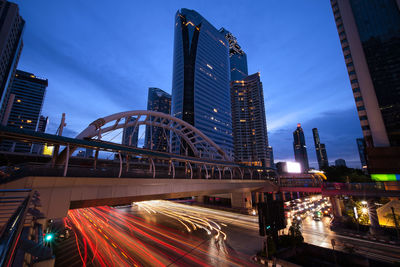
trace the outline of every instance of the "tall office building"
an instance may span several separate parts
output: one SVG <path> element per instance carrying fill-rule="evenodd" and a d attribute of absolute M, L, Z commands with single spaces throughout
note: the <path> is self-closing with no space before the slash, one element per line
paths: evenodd
<path fill-rule="evenodd" d="M 260 74 L 257 73 L 246 77 L 242 80 L 232 81 L 231 86 L 232 121 L 233 128 L 234 150 L 234 155 L 235 159 L 249 165 L 270 167 L 270 159 L 268 151 L 268 140 L 265 114 L 263 90 L 262 84 L 260 80 Z"/>
<path fill-rule="evenodd" d="M 48 80 L 43 78 L 38 77 L 33 74 L 19 70 L 17 70 L 9 92 L 15 95 L 14 102 L 6 126 L 36 131 L 44 100 L 46 89 L 48 85 Z M 22 152 L 30 152 L 31 148 L 31 145 L 27 143 L 4 141 L 2 144 L 2 148 L 7 151 Z"/>
<path fill-rule="evenodd" d="M 360 158 L 361 165 L 363 170 L 365 170 L 367 169 L 366 152 L 365 150 L 366 146 L 364 138 L 357 138 L 356 141 Z"/>
<path fill-rule="evenodd" d="M 123 129 L 122 142 L 122 144 L 128 146 L 137 147 L 138 145 L 138 134 L 139 130 L 138 127 L 132 126 L 131 126 Z M 129 122 L 133 122 L 138 118 L 134 117 L 130 117 L 129 120 Z"/>
<path fill-rule="evenodd" d="M 169 148 L 168 144 L 170 139 L 170 135 L 169 131 L 163 128 L 150 126 L 147 125 L 145 133 L 145 147 L 149 149 L 167 152 Z M 171 112 L 171 95 L 160 89 L 156 88 L 150 87 L 148 91 L 148 97 L 147 110 L 160 112 L 168 114 L 172 113 Z"/>
<path fill-rule="evenodd" d="M 37 126 L 37 130 L 35 131 L 45 133 L 46 131 L 49 120 L 48 117 L 45 117 L 41 115 L 39 118 L 38 124 Z"/>
<path fill-rule="evenodd" d="M 46 131 L 49 120 L 48 117 L 43 117 L 45 116 L 40 115 L 37 125 L 37 127 L 36 131 L 38 132 L 45 133 Z M 33 143 L 32 148 L 32 153 L 35 154 L 42 154 L 43 150 L 43 144 L 39 143 Z"/>
<path fill-rule="evenodd" d="M 297 129 L 293 132 L 293 136 L 294 140 L 293 145 L 295 157 L 295 161 L 299 163 L 300 163 L 302 172 L 307 172 L 309 169 L 309 165 L 307 153 L 307 149 L 306 147 L 304 133 L 300 123 L 297 124 Z"/>
<path fill-rule="evenodd" d="M 329 167 L 329 164 L 326 151 L 325 144 L 320 143 L 320 140 L 318 130 L 317 128 L 313 128 L 312 130 L 316 153 L 319 167 L 320 170 L 324 168 Z"/>
<path fill-rule="evenodd" d="M 172 115 L 184 120 L 197 128 L 211 139 L 225 151 L 228 155 L 232 155 L 233 147 L 232 136 L 231 110 L 229 80 L 230 80 L 229 59 L 229 45 L 223 33 L 219 31 L 197 12 L 193 10 L 185 9 L 181 9 L 176 13 L 175 20 L 174 46 L 173 67 L 172 98 Z M 172 141 L 173 151 L 183 153 L 187 147 L 185 143 L 173 135 Z"/>
<path fill-rule="evenodd" d="M 248 76 L 248 72 L 247 57 L 246 53 L 243 51 L 238 43 L 236 38 L 233 34 L 223 28 L 219 31 L 226 37 L 224 38 L 228 41 L 229 47 L 230 72 L 231 77 L 230 79 L 231 81 L 242 80 L 246 77 Z"/>
<path fill-rule="evenodd" d="M 400 16 L 400 0 L 331 0 L 333 12 L 353 92 L 364 137 L 367 147 L 379 147 L 400 146 Z"/>
<path fill-rule="evenodd" d="M 16 69 L 19 59 L 23 44 L 22 39 L 23 31 L 25 22 L 19 14 L 19 10 L 18 5 L 4 0 L 0 0 L 0 122 L 2 121 L 10 93 L 10 87 L 14 78 Z"/>

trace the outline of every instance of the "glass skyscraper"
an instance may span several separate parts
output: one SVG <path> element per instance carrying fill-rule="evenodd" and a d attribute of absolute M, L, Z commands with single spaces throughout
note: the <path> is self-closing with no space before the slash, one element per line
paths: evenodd
<path fill-rule="evenodd" d="M 367 169 L 366 152 L 365 150 L 366 146 L 364 138 L 357 138 L 356 141 L 360 158 L 361 165 L 363 170 L 365 170 Z"/>
<path fill-rule="evenodd" d="M 146 126 L 145 139 L 145 147 L 149 149 L 161 151 L 168 152 L 168 144 L 170 136 L 170 132 L 169 131 L 159 127 Z M 148 99 L 147 110 L 165 113 L 166 114 L 171 114 L 171 95 L 162 90 L 158 88 L 150 87 L 148 91 Z"/>
<path fill-rule="evenodd" d="M 329 167 L 329 163 L 328 161 L 326 149 L 325 144 L 321 143 L 320 144 L 320 140 L 318 131 L 317 127 L 312 129 L 314 141 L 317 158 L 319 167 L 320 171 L 321 170 L 326 167 Z"/>
<path fill-rule="evenodd" d="M 17 70 L 11 87 L 10 93 L 14 94 L 15 96 L 14 102 L 8 119 L 7 126 L 36 131 L 43 104 L 46 90 L 49 80 L 38 77 L 33 74 L 19 70 Z M 31 145 L 27 143 L 4 141 L 2 144 L 2 149 L 17 152 L 30 152 L 31 148 Z"/>
<path fill-rule="evenodd" d="M 308 159 L 307 150 L 305 142 L 305 138 L 303 130 L 300 123 L 297 124 L 297 129 L 293 132 L 293 136 L 294 140 L 293 145 L 295 157 L 295 161 L 299 163 L 300 163 L 302 172 L 307 172 L 309 169 L 309 164 Z"/>
<path fill-rule="evenodd" d="M 230 71 L 231 78 L 230 79 L 231 81 L 242 80 L 246 77 L 248 76 L 248 72 L 247 57 L 246 53 L 243 51 L 238 43 L 236 37 L 234 35 L 225 29 L 223 27 L 220 31 L 225 37 L 229 44 Z"/>
<path fill-rule="evenodd" d="M 176 13 L 175 20 L 174 46 L 173 65 L 172 100 L 172 115 L 189 123 L 200 130 L 224 150 L 227 155 L 232 155 L 233 148 L 231 114 L 230 92 L 229 83 L 230 79 L 229 58 L 229 45 L 223 33 L 219 31 L 197 12 L 193 10 L 185 9 L 181 9 Z M 174 135 L 172 139 L 173 151 L 177 153 L 182 153 L 187 146 L 183 143 Z"/>
<path fill-rule="evenodd" d="M 0 0 L 0 123 L 3 119 L 4 113 L 7 105 L 10 93 L 10 87 L 12 83 L 23 45 L 22 38 L 25 22 L 19 14 L 19 10 L 18 5 L 4 0 Z"/>
<path fill-rule="evenodd" d="M 367 147 L 379 147 L 400 146 L 400 25 L 400 2 L 396 0 L 331 0 L 331 4 L 350 80 L 362 129 Z"/>

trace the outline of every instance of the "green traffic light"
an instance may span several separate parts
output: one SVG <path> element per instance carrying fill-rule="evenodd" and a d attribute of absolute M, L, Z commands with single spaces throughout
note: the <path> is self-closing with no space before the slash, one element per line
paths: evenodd
<path fill-rule="evenodd" d="M 53 240 L 54 236 L 55 235 L 51 233 L 47 233 L 49 234 L 46 234 L 44 239 L 45 239 L 46 242 L 49 242 Z"/>

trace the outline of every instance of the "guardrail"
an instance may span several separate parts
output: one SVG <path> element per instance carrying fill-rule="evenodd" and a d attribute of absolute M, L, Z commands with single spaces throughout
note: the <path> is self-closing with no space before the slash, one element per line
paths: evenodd
<path fill-rule="evenodd" d="M 28 210 L 29 206 L 32 196 L 31 189 L 16 189 L 12 190 L 0 190 L 0 193 L 9 194 L 9 196 L 1 196 L 0 204 L 10 204 L 21 203 L 12 214 L 7 223 L 3 227 L 0 236 L 0 266 L 10 266 L 12 262 L 21 233 L 25 220 Z M 21 196 L 15 196 L 21 193 L 28 193 L 28 195 L 21 198 Z"/>

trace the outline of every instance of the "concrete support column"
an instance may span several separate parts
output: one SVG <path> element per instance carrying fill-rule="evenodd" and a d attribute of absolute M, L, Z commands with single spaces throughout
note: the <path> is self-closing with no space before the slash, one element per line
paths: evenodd
<path fill-rule="evenodd" d="M 284 192 L 282 192 L 282 199 L 285 203 L 286 199 L 286 193 Z"/>
<path fill-rule="evenodd" d="M 264 192 L 261 192 L 261 198 L 260 202 L 264 203 L 265 201 L 264 195 L 265 197 Z"/>
<path fill-rule="evenodd" d="M 342 217 L 342 212 L 340 202 L 338 197 L 337 196 L 333 196 L 329 198 L 331 199 L 330 200 L 332 207 L 333 214 L 335 218 Z"/>
<path fill-rule="evenodd" d="M 371 224 L 370 229 L 370 233 L 376 235 L 374 234 L 378 234 L 380 227 L 375 203 L 374 199 L 369 199 L 367 200 L 368 206 L 368 213 Z"/>
<path fill-rule="evenodd" d="M 255 192 L 255 204 L 258 204 L 260 201 L 260 192 Z"/>
<path fill-rule="evenodd" d="M 231 196 L 231 203 L 232 207 L 243 208 L 247 209 L 251 209 L 252 207 L 252 201 L 251 192 L 240 192 L 238 193 L 232 193 Z"/>

